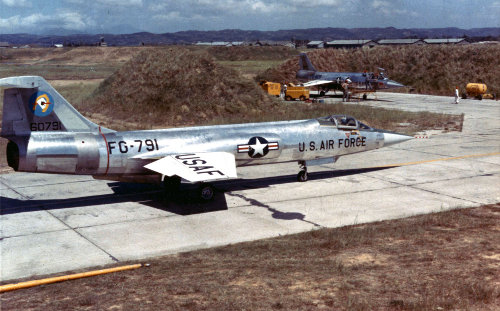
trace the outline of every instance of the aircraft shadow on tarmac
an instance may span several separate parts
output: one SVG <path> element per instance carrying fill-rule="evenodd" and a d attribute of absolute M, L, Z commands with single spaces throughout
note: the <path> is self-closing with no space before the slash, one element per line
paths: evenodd
<path fill-rule="evenodd" d="M 4 215 L 47 210 L 54 210 L 66 208 L 76 208 L 94 205 L 113 204 L 131 202 L 137 202 L 144 205 L 180 215 L 188 215 L 215 211 L 228 210 L 225 193 L 233 191 L 263 188 L 273 185 L 295 182 L 297 175 L 282 175 L 282 176 L 214 182 L 213 185 L 216 191 L 214 199 L 209 202 L 200 202 L 197 197 L 197 192 L 194 185 L 182 184 L 179 192 L 173 197 L 168 197 L 161 187 L 157 185 L 114 182 L 107 183 L 113 193 L 64 199 L 23 200 L 4 197 L 0 197 L 0 215 Z M 391 167 L 369 168 L 313 172 L 309 173 L 309 180 L 314 180 L 354 175 L 364 173 L 386 169 Z M 229 194 L 247 201 L 249 205 L 259 206 L 268 209 L 272 214 L 273 218 L 288 220 L 304 220 L 305 215 L 298 213 L 286 213 L 278 211 L 263 203 L 246 197 L 240 194 Z"/>
<path fill-rule="evenodd" d="M 375 101 L 378 102 L 394 102 L 393 100 L 383 99 L 377 97 L 375 98 L 368 98 L 364 99 L 360 96 L 352 96 L 349 102 L 360 102 L 358 101 L 367 102 Z M 321 100 L 327 98 L 337 98 L 342 99 L 343 96 L 341 92 L 340 94 L 329 94 L 322 96 L 314 94 L 311 94 L 310 98 L 312 99 Z"/>

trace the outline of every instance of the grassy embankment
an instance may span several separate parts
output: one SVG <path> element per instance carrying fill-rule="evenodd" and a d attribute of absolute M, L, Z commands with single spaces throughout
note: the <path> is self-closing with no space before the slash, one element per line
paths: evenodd
<path fill-rule="evenodd" d="M 270 68 L 276 67 L 280 65 L 288 59 L 298 57 L 300 51 L 284 47 L 215 47 L 207 50 L 207 52 L 214 57 L 217 63 L 233 69 L 237 71 L 246 78 L 253 79 L 259 74 Z"/>
<path fill-rule="evenodd" d="M 369 49 L 326 49 L 309 51 L 308 55 L 316 69 L 320 71 L 348 71 L 361 72 L 365 70 L 376 72 L 378 67 L 385 68 L 389 77 L 414 89 L 414 93 L 452 96 L 456 85 L 463 91 L 467 83 L 472 82 L 486 83 L 488 87 L 488 92 L 500 94 L 500 45 L 470 45 L 466 46 L 452 45 L 430 46 L 404 46 L 400 47 L 380 46 Z M 274 81 L 296 81 L 295 74 L 298 68 L 298 57 L 289 60 L 278 67 L 270 69 L 256 78 Z"/>
<path fill-rule="evenodd" d="M 315 309 L 324 310 L 497 310 L 500 303 L 499 265 L 500 241 L 500 204 L 467 209 L 334 229 L 322 229 L 299 234 L 179 254 L 152 259 L 150 267 L 0 294 L 0 303 L 5 310 L 95 310 L 297 310 Z"/>
<path fill-rule="evenodd" d="M 221 65 L 209 55 L 210 50 L 191 52 L 187 49 L 179 48 L 157 50 L 137 55 L 112 76 L 103 82 L 82 109 L 91 117 L 99 119 L 104 115 L 113 115 L 115 119 L 126 121 L 119 124 L 104 124 L 110 127 L 127 128 L 153 128 L 186 125 L 268 121 L 310 118 L 337 113 L 351 114 L 375 127 L 396 130 L 400 122 L 415 124 L 404 130 L 409 133 L 429 128 L 456 129 L 455 124 L 460 125 L 461 117 L 423 113 L 416 113 L 376 109 L 351 105 L 309 104 L 311 105 L 287 104 L 269 97 L 254 83 L 236 71 Z M 217 51 L 213 52 L 219 59 L 226 58 L 233 59 L 232 54 L 240 50 L 227 49 L 228 56 Z M 279 53 L 273 52 L 265 59 L 276 59 L 282 51 L 278 50 Z M 246 57 L 240 55 L 238 59 Z"/>

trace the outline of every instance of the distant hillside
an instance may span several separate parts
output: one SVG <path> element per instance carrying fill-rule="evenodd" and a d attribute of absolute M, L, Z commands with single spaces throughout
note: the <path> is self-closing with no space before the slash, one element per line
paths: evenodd
<path fill-rule="evenodd" d="M 89 45 L 96 44 L 102 36 L 109 45 L 122 46 L 130 46 L 143 44 L 152 45 L 175 44 L 188 44 L 200 41 L 208 42 L 215 41 L 249 41 L 266 40 L 273 41 L 308 40 L 360 39 L 373 39 L 371 40 L 402 38 L 449 38 L 464 37 L 494 40 L 500 40 L 500 28 L 484 28 L 462 29 L 457 28 L 399 29 L 392 27 L 385 28 L 324 28 L 298 29 L 271 31 L 260 31 L 231 29 L 216 31 L 184 31 L 172 33 L 156 34 L 145 32 L 118 35 L 112 34 L 86 34 L 42 36 L 26 34 L 0 34 L 0 41 L 17 45 L 26 44 L 38 44 L 44 46 L 49 46 L 55 43 L 59 43 L 79 45 Z"/>

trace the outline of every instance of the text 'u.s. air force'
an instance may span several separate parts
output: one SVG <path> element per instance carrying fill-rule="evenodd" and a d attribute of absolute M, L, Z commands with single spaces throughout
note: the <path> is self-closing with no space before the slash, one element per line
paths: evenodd
<path fill-rule="evenodd" d="M 328 140 L 321 140 L 320 142 L 314 141 L 309 141 L 308 143 L 304 142 L 300 142 L 298 148 L 300 152 L 308 151 L 327 150 L 331 150 L 337 148 L 339 149 L 344 148 L 351 148 L 362 147 L 366 146 L 366 137 L 358 136 L 359 137 L 340 138 L 335 141 L 334 139 Z"/>

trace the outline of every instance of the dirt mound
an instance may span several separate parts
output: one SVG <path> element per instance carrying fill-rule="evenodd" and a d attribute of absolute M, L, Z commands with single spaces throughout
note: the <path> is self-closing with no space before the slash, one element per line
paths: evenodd
<path fill-rule="evenodd" d="M 84 108 L 89 112 L 96 111 L 109 116 L 137 124 L 143 124 L 145 128 L 206 123 L 219 118 L 250 116 L 261 114 L 275 104 L 254 82 L 243 78 L 235 71 L 216 64 L 213 58 L 206 52 L 193 52 L 183 48 L 167 48 L 163 49 L 146 50 L 134 57 L 119 70 L 109 78 L 102 82 L 96 91 L 89 99 L 89 104 Z"/>
<path fill-rule="evenodd" d="M 80 47 L 76 48 L 52 49 L 46 56 L 44 60 L 54 62 L 65 61 L 65 64 L 92 64 L 124 62 L 130 60 L 135 55 L 147 48 L 137 47 Z"/>
<path fill-rule="evenodd" d="M 296 49 L 282 46 L 234 46 L 232 47 L 210 47 L 207 51 L 219 61 L 244 61 L 249 60 L 270 61 L 274 60 L 278 61 L 300 55 Z"/>
<path fill-rule="evenodd" d="M 494 93 L 500 93 L 500 45 L 484 45 L 452 46 L 443 45 L 439 46 L 418 46 L 386 47 L 381 46 L 370 49 L 324 49 L 307 52 L 312 63 L 318 71 L 332 71 L 361 72 L 365 70 L 372 72 L 377 72 L 379 67 L 383 67 L 390 78 L 411 87 L 418 93 L 441 95 L 452 95 L 456 85 L 463 91 L 467 83 L 472 82 L 487 83 L 488 91 Z M 299 68 L 297 56 L 275 68 L 270 69 L 258 76 L 256 80 L 282 81 L 297 82 L 295 76 L 296 72 Z"/>

